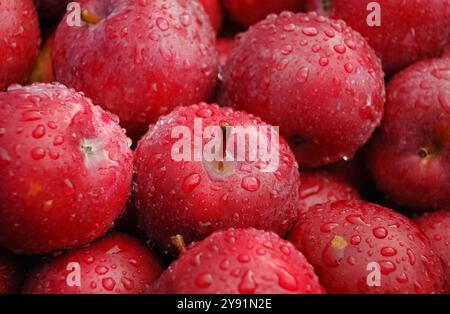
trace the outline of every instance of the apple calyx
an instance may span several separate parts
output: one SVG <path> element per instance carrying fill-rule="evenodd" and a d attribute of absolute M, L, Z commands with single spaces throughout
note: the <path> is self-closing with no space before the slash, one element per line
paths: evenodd
<path fill-rule="evenodd" d="M 177 249 L 179 253 L 183 253 L 187 251 L 186 242 L 185 244 L 184 238 L 182 235 L 178 234 L 178 235 L 171 236 L 170 239 L 173 246 Z"/>
<path fill-rule="evenodd" d="M 83 9 L 81 13 L 81 19 L 85 22 L 94 25 L 98 24 L 101 20 L 97 15 L 90 11 L 86 9 Z"/>

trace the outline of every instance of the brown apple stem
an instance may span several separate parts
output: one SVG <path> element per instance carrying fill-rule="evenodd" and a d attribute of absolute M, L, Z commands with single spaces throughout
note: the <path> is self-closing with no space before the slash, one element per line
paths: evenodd
<path fill-rule="evenodd" d="M 81 13 L 81 18 L 84 22 L 95 25 L 99 23 L 101 19 L 96 15 L 92 12 L 86 9 L 83 9 Z"/>
<path fill-rule="evenodd" d="M 183 253 L 187 251 L 186 245 L 184 239 L 185 238 L 181 235 L 175 235 L 170 237 L 172 245 L 176 247 L 179 252 L 179 253 Z"/>
<path fill-rule="evenodd" d="M 222 172 L 224 171 L 225 163 L 224 162 L 226 157 L 227 145 L 227 128 L 230 127 L 230 124 L 226 122 L 223 122 L 220 127 L 221 127 L 222 133 L 222 155 L 223 161 L 219 161 L 218 165 L 218 169 L 221 173 Z"/>

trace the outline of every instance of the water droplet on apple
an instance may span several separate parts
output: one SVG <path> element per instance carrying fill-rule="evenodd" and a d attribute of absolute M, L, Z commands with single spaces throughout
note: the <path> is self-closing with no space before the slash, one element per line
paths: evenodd
<path fill-rule="evenodd" d="M 182 188 L 184 192 L 189 193 L 193 191 L 199 184 L 201 180 L 200 174 L 194 173 L 188 176 L 184 179 L 182 184 Z"/>
<path fill-rule="evenodd" d="M 241 184 L 242 188 L 243 188 L 248 191 L 253 192 L 259 189 L 260 185 L 260 183 L 258 179 L 252 176 L 247 176 L 242 179 Z"/>

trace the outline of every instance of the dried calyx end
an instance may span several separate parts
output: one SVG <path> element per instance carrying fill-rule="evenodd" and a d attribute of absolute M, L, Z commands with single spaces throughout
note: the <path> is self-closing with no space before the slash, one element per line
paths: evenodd
<path fill-rule="evenodd" d="M 421 159 L 423 164 L 428 164 L 428 162 L 432 160 L 438 154 L 439 150 L 435 145 L 430 145 L 432 146 L 424 147 L 423 147 L 420 149 L 418 154 Z"/>
<path fill-rule="evenodd" d="M 170 236 L 172 237 L 170 238 L 172 245 L 180 252 L 178 253 L 183 253 L 187 251 L 186 245 L 184 239 L 185 238 L 181 235 Z"/>
<path fill-rule="evenodd" d="M 428 146 L 423 147 L 419 150 L 418 154 L 421 159 L 423 164 L 426 165 L 430 161 L 438 156 L 444 148 L 444 146 L 450 144 L 450 121 L 446 123 L 441 122 L 436 124 L 433 133 L 433 137 L 432 144 Z"/>
<path fill-rule="evenodd" d="M 95 14 L 92 12 L 86 9 L 83 9 L 81 13 L 81 19 L 85 22 L 90 24 L 95 25 L 99 23 L 101 19 Z"/>

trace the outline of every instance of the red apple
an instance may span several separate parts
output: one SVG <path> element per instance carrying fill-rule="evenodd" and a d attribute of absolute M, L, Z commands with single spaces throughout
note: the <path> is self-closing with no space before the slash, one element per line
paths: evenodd
<path fill-rule="evenodd" d="M 381 58 L 386 72 L 392 74 L 424 58 L 439 56 L 445 44 L 450 41 L 450 0 L 418 0 L 414 1 L 384 0 L 377 1 L 367 0 L 309 0 L 308 9 L 318 11 L 337 19 L 342 19 L 368 39 L 369 43 Z M 374 3 L 379 5 L 380 26 L 372 26 L 374 10 Z"/>
<path fill-rule="evenodd" d="M 450 207 L 450 58 L 443 58 L 423 61 L 408 68 L 393 78 L 387 88 L 386 111 L 381 129 L 369 152 L 369 167 L 379 188 L 385 192 L 387 196 L 398 204 L 413 209 L 430 210 Z"/>
<path fill-rule="evenodd" d="M 440 260 L 431 247 L 430 241 L 419 229 L 415 223 L 390 209 L 362 201 L 354 200 L 317 205 L 299 216 L 299 222 L 288 238 L 306 257 L 310 261 L 319 277 L 321 283 L 329 293 L 378 293 L 382 294 L 415 293 L 423 294 L 432 293 L 442 293 L 444 288 L 444 277 L 443 268 Z"/>
<path fill-rule="evenodd" d="M 207 100 L 214 94 L 218 70 L 217 51 L 215 45 L 215 35 L 208 18 L 198 1 L 180 0 L 158 0 L 150 1 L 118 0 L 110 3 L 102 0 L 91 0 L 83 4 L 83 21 L 81 27 L 70 27 L 64 19 L 57 28 L 53 54 L 56 79 L 62 83 L 86 93 L 93 101 L 119 116 L 121 123 L 134 139 L 138 139 L 159 116 L 169 112 L 178 105 L 190 105 L 197 102 Z"/>
<path fill-rule="evenodd" d="M 280 131 L 290 143 L 301 167 L 314 167 L 323 166 L 344 159 L 350 159 L 369 139 L 381 120 L 384 101 L 384 77 L 379 60 L 364 39 L 341 21 L 332 20 L 319 16 L 315 13 L 303 14 L 293 14 L 285 12 L 277 16 L 273 15 L 252 27 L 249 31 L 240 35 L 223 72 L 223 83 L 220 99 L 221 104 L 237 106 L 238 109 L 256 114 L 269 123 L 280 127 Z"/>
<path fill-rule="evenodd" d="M 36 10 L 32 0 L 4 0 L 0 2 L 0 91 L 3 91 L 6 87 L 12 83 L 20 83 L 25 81 L 28 77 L 37 56 L 40 43 L 40 33 L 38 20 Z"/>
<path fill-rule="evenodd" d="M 206 12 L 210 19 L 211 23 L 213 27 L 217 33 L 219 32 L 222 26 L 223 20 L 223 14 L 221 2 L 220 0 L 199 0 L 200 2 L 203 6 Z"/>
<path fill-rule="evenodd" d="M 16 258 L 10 253 L 0 249 L 0 294 L 9 294 L 16 293 L 18 289 L 19 284 L 21 277 L 20 270 Z"/>
<path fill-rule="evenodd" d="M 139 142 L 135 157 L 135 193 L 136 205 L 141 226 L 160 247 L 165 248 L 169 246 L 171 236 L 182 235 L 187 242 L 202 239 L 215 231 L 232 227 L 241 228 L 253 227 L 278 233 L 283 236 L 295 222 L 298 214 L 298 191 L 300 182 L 297 163 L 286 142 L 281 137 L 277 146 L 275 133 L 266 133 L 274 154 L 274 159 L 266 160 L 262 158 L 249 158 L 251 151 L 262 150 L 260 130 L 270 127 L 259 119 L 249 114 L 204 103 L 187 107 L 180 107 L 158 121 Z M 196 143 L 202 144 L 205 148 L 211 143 L 206 134 L 212 127 L 223 131 L 215 138 L 220 137 L 220 155 L 226 156 L 229 160 L 209 159 L 201 151 L 196 149 Z M 226 128 L 240 128 L 255 128 L 246 135 L 258 146 L 243 145 L 236 136 L 226 137 L 223 144 L 222 137 Z M 182 127 L 188 134 L 182 138 L 192 150 L 187 147 L 182 149 L 177 145 L 180 141 L 178 131 Z M 174 158 L 173 152 L 189 150 L 187 158 Z M 200 158 L 191 158 L 194 153 L 200 152 Z M 195 127 L 196 123 L 201 123 L 200 127 Z M 277 155 L 280 160 L 276 166 Z M 238 155 L 239 150 L 244 153 Z"/>
<path fill-rule="evenodd" d="M 347 182 L 340 177 L 324 171 L 309 171 L 301 173 L 302 183 L 299 191 L 300 195 L 300 202 L 299 208 L 300 212 L 304 212 L 316 205 L 343 200 L 356 200 L 361 198 L 357 190 Z"/>
<path fill-rule="evenodd" d="M 76 250 L 70 251 L 46 263 L 32 271 L 24 286 L 23 292 L 31 294 L 143 294 L 159 276 L 163 269 L 161 263 L 144 244 L 130 236 L 116 232 L 112 233 L 101 239 Z"/>
<path fill-rule="evenodd" d="M 443 262 L 447 286 L 446 293 L 450 293 L 450 211 L 445 211 L 443 210 L 430 213 L 426 213 L 422 216 L 415 220 L 421 230 L 428 236 L 431 241 L 433 247 L 441 258 Z"/>
<path fill-rule="evenodd" d="M 291 11 L 298 12 L 304 5 L 304 0 L 223 0 L 223 5 L 233 20 L 244 27 L 250 26 L 264 19 L 268 15 L 272 13 L 280 13 L 283 11 Z"/>
<path fill-rule="evenodd" d="M 74 247 L 93 241 L 107 231 L 122 212 L 131 191 L 132 164 L 133 156 L 130 147 L 131 142 L 120 127 L 116 117 L 96 106 L 82 95 L 59 84 L 34 84 L 26 87 L 12 86 L 6 92 L 0 93 L 0 178 L 0 245 L 20 253 L 39 253 Z"/>
<path fill-rule="evenodd" d="M 232 230 L 216 232 L 201 242 L 195 243 L 174 262 L 163 274 L 152 289 L 152 293 L 163 294 L 252 294 L 320 294 L 324 292 L 313 269 L 301 252 L 297 251 L 292 244 L 282 239 L 277 234 L 251 229 Z"/>

